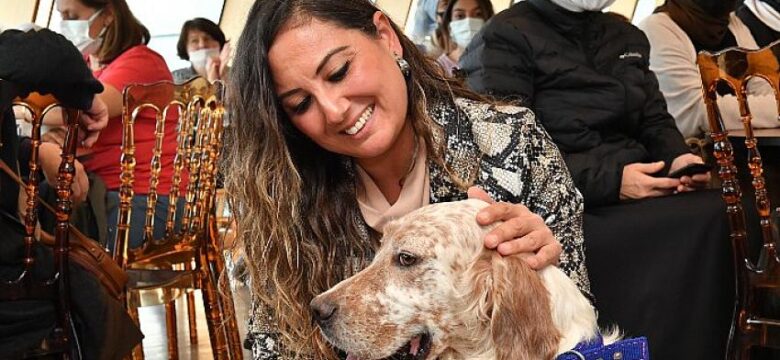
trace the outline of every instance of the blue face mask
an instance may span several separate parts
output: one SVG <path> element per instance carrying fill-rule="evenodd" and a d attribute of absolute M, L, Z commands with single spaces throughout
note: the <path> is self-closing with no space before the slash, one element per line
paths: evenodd
<path fill-rule="evenodd" d="M 481 29 L 484 25 L 485 21 L 480 18 L 474 18 L 468 17 L 463 19 L 451 21 L 449 27 L 451 37 L 460 48 L 466 48 L 473 38 Z"/>
<path fill-rule="evenodd" d="M 89 36 L 89 30 L 93 22 L 100 14 L 104 10 L 100 9 L 93 14 L 88 20 L 63 20 L 60 25 L 60 33 L 77 47 L 82 54 L 87 55 L 94 53 L 100 46 L 102 42 L 102 37 L 106 30 L 105 26 L 95 40 Z"/>

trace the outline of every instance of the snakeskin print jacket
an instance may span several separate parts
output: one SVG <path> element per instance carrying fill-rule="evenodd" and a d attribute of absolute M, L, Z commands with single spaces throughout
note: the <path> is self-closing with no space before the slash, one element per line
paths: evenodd
<path fill-rule="evenodd" d="M 442 131 L 434 131 L 438 143 L 444 142 L 445 151 L 444 162 L 451 171 L 446 171 L 432 161 L 428 162 L 430 177 L 430 203 L 455 201 L 467 198 L 465 190 L 458 186 L 450 174 L 454 174 L 461 180 L 481 187 L 495 200 L 523 204 L 535 213 L 541 216 L 562 245 L 559 267 L 575 282 L 584 293 L 589 294 L 590 288 L 585 265 L 582 223 L 583 219 L 583 198 L 575 187 L 561 155 L 550 137 L 527 108 L 509 105 L 496 105 L 458 97 L 454 102 L 438 104 L 430 108 L 429 114 Z M 278 342 L 273 330 L 273 316 L 260 304 L 254 304 L 249 323 L 249 335 L 245 346 L 251 346 L 254 360 L 281 359 Z"/>

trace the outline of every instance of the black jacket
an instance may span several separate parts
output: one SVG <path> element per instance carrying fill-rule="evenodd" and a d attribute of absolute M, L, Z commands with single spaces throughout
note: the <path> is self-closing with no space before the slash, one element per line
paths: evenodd
<path fill-rule="evenodd" d="M 501 98 L 518 99 L 535 111 L 538 119 L 550 134 L 562 153 L 577 187 L 583 193 L 587 207 L 618 202 L 623 167 L 631 163 L 663 160 L 668 168 L 674 158 L 689 151 L 666 106 L 655 76 L 649 69 L 649 44 L 644 34 L 637 28 L 613 15 L 597 12 L 572 13 L 545 0 L 527 0 L 495 16 L 474 39 L 461 59 L 461 67 L 472 89 Z"/>

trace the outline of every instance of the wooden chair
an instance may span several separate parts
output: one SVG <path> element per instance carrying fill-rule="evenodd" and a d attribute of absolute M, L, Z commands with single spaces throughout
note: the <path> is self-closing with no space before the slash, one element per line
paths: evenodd
<path fill-rule="evenodd" d="M 698 65 L 702 76 L 704 95 L 719 176 L 722 182 L 722 194 L 726 204 L 731 231 L 730 236 L 733 248 L 737 290 L 734 315 L 727 353 L 729 359 L 749 359 L 751 348 L 756 347 L 780 348 L 780 315 L 767 310 L 780 301 L 780 261 L 777 250 L 778 235 L 772 226 L 777 220 L 777 209 L 773 213 L 767 192 L 761 155 L 758 150 L 758 137 L 751 123 L 752 117 L 747 96 L 747 82 L 752 78 L 760 78 L 770 83 L 780 106 L 780 61 L 780 41 L 756 51 L 733 48 L 716 53 L 701 52 L 698 56 Z M 723 84 L 733 90 L 739 103 L 741 120 L 744 127 L 744 140 L 747 151 L 748 167 L 752 180 L 763 242 L 757 262 L 753 262 L 749 256 L 745 216 L 742 204 L 743 193 L 737 178 L 737 168 L 734 163 L 734 152 L 717 101 L 719 84 Z"/>
<path fill-rule="evenodd" d="M 15 106 L 25 107 L 31 114 L 33 127 L 32 137 L 32 146 L 29 166 L 31 170 L 25 187 L 19 189 L 26 193 L 23 223 L 25 230 L 23 257 L 20 261 L 22 268 L 16 279 L 0 281 L 0 301 L 5 302 L 28 300 L 48 300 L 54 302 L 57 315 L 55 325 L 49 336 L 35 349 L 31 349 L 21 356 L 25 357 L 52 356 L 56 355 L 64 359 L 80 358 L 76 343 L 70 303 L 69 250 L 69 225 L 71 210 L 71 186 L 75 171 L 74 164 L 78 133 L 77 121 L 80 115 L 78 110 L 64 109 L 63 114 L 67 122 L 67 134 L 62 156 L 63 160 L 57 176 L 56 228 L 53 252 L 53 274 L 42 276 L 35 257 L 35 247 L 40 245 L 36 232 L 39 203 L 38 194 L 38 164 L 38 152 L 41 135 L 40 129 L 43 117 L 53 109 L 60 106 L 53 97 L 32 96 L 14 103 Z M 3 119 L 5 112 L 10 106 L 15 94 L 14 85 L 0 79 L 0 121 L 15 121 L 15 119 Z M 7 167 L 5 171 L 16 171 Z M 7 164 L 10 168 L 15 165 Z"/>
<path fill-rule="evenodd" d="M 216 359 L 238 359 L 242 356 L 232 296 L 229 291 L 219 287 L 218 277 L 224 272 L 224 260 L 214 225 L 215 181 L 221 144 L 224 109 L 223 104 L 223 88 L 221 83 L 210 84 L 204 78 L 196 78 L 181 85 L 175 85 L 171 82 L 162 82 L 146 85 L 130 85 L 124 89 L 122 165 L 118 227 L 114 256 L 119 265 L 128 270 L 130 280 L 127 297 L 130 313 L 137 320 L 137 306 L 165 303 L 169 359 L 178 358 L 175 299 L 188 289 L 201 289 L 213 354 Z M 150 183 L 144 230 L 144 245 L 137 249 L 128 249 L 131 207 L 136 159 L 133 127 L 136 119 L 141 112 L 152 112 L 156 118 L 155 143 L 151 165 Z M 158 196 L 157 189 L 159 181 L 164 130 L 165 126 L 178 126 L 178 136 L 164 238 L 153 238 L 154 211 Z M 193 295 L 189 291 L 190 331 L 191 342 L 196 342 Z M 177 199 L 182 195 L 186 199 L 182 216 L 177 218 Z M 135 359 L 144 357 L 139 347 L 134 354 Z M 169 124 L 172 114 L 178 119 L 178 124 Z M 180 230 L 176 229 L 175 223 L 181 223 Z"/>

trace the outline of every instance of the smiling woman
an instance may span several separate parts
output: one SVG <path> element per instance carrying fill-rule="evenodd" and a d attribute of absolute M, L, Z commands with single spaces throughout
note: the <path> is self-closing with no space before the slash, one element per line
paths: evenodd
<path fill-rule="evenodd" d="M 340 356 L 313 327 L 308 305 L 314 296 L 366 266 L 372 257 L 386 222 L 428 204 L 474 197 L 497 200 L 476 217 L 481 225 L 502 222 L 483 239 L 485 246 L 503 255 L 524 254 L 527 263 L 537 269 L 557 262 L 584 292 L 589 291 L 582 246 L 582 199 L 576 191 L 558 151 L 527 108 L 489 102 L 444 77 L 434 63 L 422 55 L 391 20 L 367 0 L 266 0 L 254 4 L 238 46 L 230 80 L 229 108 L 234 122 L 227 139 L 226 187 L 234 202 L 241 241 L 247 254 L 256 308 L 251 322 L 255 359 L 273 359 L 300 356 L 326 360 Z"/>

